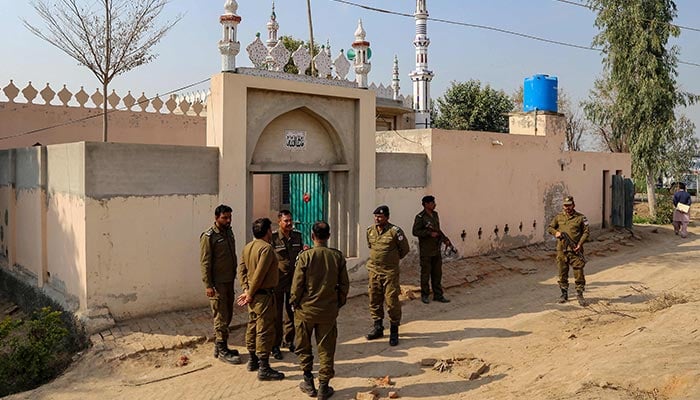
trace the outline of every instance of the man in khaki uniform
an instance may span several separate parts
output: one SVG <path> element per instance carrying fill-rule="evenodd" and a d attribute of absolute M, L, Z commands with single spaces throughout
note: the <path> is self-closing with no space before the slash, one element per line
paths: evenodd
<path fill-rule="evenodd" d="M 273 232 L 271 243 L 277 255 L 280 274 L 279 282 L 275 290 L 276 304 L 276 321 L 275 328 L 276 336 L 272 350 L 272 354 L 275 359 L 282 359 L 281 346 L 289 347 L 290 352 L 294 352 L 294 338 L 295 334 L 294 315 L 290 301 L 290 290 L 297 257 L 303 246 L 303 241 L 301 232 L 295 230 L 292 215 L 289 210 L 281 210 L 278 214 L 278 230 Z"/>
<path fill-rule="evenodd" d="M 412 232 L 419 239 L 420 271 L 421 299 L 423 303 L 428 304 L 431 284 L 432 284 L 433 300 L 444 303 L 450 302 L 444 295 L 443 289 L 441 284 L 442 274 L 442 256 L 440 250 L 441 244 L 447 240 L 440 228 L 440 223 L 438 214 L 435 210 L 436 205 L 434 196 L 430 195 L 422 197 L 423 210 L 415 216 Z"/>
<path fill-rule="evenodd" d="M 320 400 L 328 398 L 335 392 L 328 382 L 334 377 L 334 358 L 338 333 L 336 321 L 339 309 L 346 303 L 349 289 L 349 279 L 344 255 L 338 250 L 326 247 L 330 233 L 330 226 L 325 222 L 320 221 L 313 224 L 312 231 L 313 248 L 300 253 L 296 265 L 291 288 L 291 301 L 295 310 L 296 341 L 297 345 L 296 351 L 305 377 L 299 386 L 302 391 L 312 397 L 317 395 Z M 315 335 L 319 359 L 319 388 L 317 392 L 314 383 L 313 370 L 312 334 Z"/>
<path fill-rule="evenodd" d="M 238 350 L 228 348 L 229 326 L 232 318 L 234 301 L 234 280 L 236 275 L 237 259 L 235 249 L 235 239 L 231 228 L 232 208 L 222 204 L 217 207 L 214 212 L 215 220 L 213 226 L 200 235 L 200 261 L 202 277 L 206 295 L 209 299 L 214 321 L 215 341 L 214 357 L 222 361 L 240 365 L 241 361 Z"/>
<path fill-rule="evenodd" d="M 583 295 L 585 288 L 585 279 L 584 272 L 585 260 L 583 250 L 583 245 L 589 237 L 589 223 L 585 216 L 575 210 L 574 197 L 566 196 L 563 202 L 563 211 L 554 217 L 548 227 L 547 232 L 559 239 L 557 245 L 557 264 L 559 272 L 559 284 L 561 291 L 559 303 L 568 302 L 569 268 L 573 268 L 578 301 L 581 306 L 586 305 Z"/>
<path fill-rule="evenodd" d="M 260 218 L 253 222 L 252 231 L 255 239 L 246 245 L 243 250 L 239 273 L 239 280 L 244 291 L 242 295 L 237 299 L 237 304 L 242 306 L 248 304 L 249 318 L 246 333 L 246 344 L 250 357 L 247 368 L 250 371 L 258 370 L 258 380 L 280 380 L 284 378 L 284 374 L 272 369 L 269 364 L 269 358 L 275 337 L 274 325 L 275 321 L 275 302 L 274 289 L 277 285 L 279 276 L 278 263 L 274 250 L 270 243 L 272 237 L 271 222 L 269 218 Z"/>
<path fill-rule="evenodd" d="M 383 322 L 384 312 L 383 305 L 386 299 L 387 310 L 390 321 L 390 337 L 389 344 L 395 347 L 398 343 L 399 326 L 401 318 L 401 305 L 399 299 L 400 290 L 399 269 L 399 262 L 409 251 L 409 243 L 401 228 L 392 224 L 388 220 L 390 215 L 388 206 L 382 205 L 374 210 L 374 224 L 367 229 L 367 240 L 370 251 L 370 256 L 367 264 L 369 279 L 369 302 L 370 314 L 374 323 L 370 331 L 366 336 L 367 340 L 373 340 L 384 336 L 384 329 Z"/>

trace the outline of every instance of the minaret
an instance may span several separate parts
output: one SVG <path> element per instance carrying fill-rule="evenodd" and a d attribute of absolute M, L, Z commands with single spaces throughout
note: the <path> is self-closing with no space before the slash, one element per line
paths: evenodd
<path fill-rule="evenodd" d="M 392 83 L 391 85 L 393 92 L 393 100 L 399 100 L 400 92 L 400 84 L 399 71 L 398 58 L 395 54 L 393 65 Z"/>
<path fill-rule="evenodd" d="M 428 48 L 430 41 L 427 35 L 427 23 L 428 13 L 426 5 L 426 0 L 416 0 L 416 11 L 414 15 L 416 26 L 416 35 L 414 41 L 414 45 L 416 49 L 416 69 L 409 74 L 413 83 L 413 107 L 416 113 L 416 127 L 430 127 L 430 83 L 434 75 L 432 71 L 428 70 Z"/>
<path fill-rule="evenodd" d="M 222 72 L 235 72 L 236 66 L 236 57 L 240 50 L 240 44 L 237 40 L 237 26 L 241 21 L 241 17 L 236 14 L 238 6 L 236 0 L 227 0 L 224 5 L 225 13 L 220 16 L 220 22 L 223 28 L 223 36 L 218 45 L 222 58 Z"/>
<path fill-rule="evenodd" d="M 274 0 L 272 3 L 272 10 L 270 20 L 267 24 L 268 36 L 266 43 L 267 49 L 272 49 L 278 42 L 277 36 L 278 34 L 279 25 L 276 19 Z"/>
<path fill-rule="evenodd" d="M 356 76 L 356 81 L 359 88 L 368 88 L 368 74 L 371 70 L 371 63 L 369 63 L 369 54 L 368 54 L 370 43 L 364 39 L 366 39 L 366 33 L 363 27 L 361 18 L 358 22 L 358 26 L 354 34 L 355 36 L 355 41 L 351 44 L 355 52 L 354 63 L 354 68 Z"/>

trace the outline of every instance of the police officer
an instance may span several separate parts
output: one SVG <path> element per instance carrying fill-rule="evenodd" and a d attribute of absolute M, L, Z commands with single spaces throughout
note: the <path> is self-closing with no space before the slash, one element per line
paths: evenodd
<path fill-rule="evenodd" d="M 554 217 L 548 227 L 547 232 L 553 235 L 558 239 L 556 260 L 559 272 L 559 285 L 561 292 L 559 303 L 568 302 L 569 268 L 573 269 L 577 294 L 577 299 L 580 305 L 585 306 L 586 304 L 583 294 L 585 287 L 585 278 L 584 273 L 585 259 L 583 255 L 583 245 L 589 237 L 589 223 L 585 216 L 575 210 L 575 204 L 573 196 L 566 196 L 563 201 L 563 211 Z"/>
<path fill-rule="evenodd" d="M 215 341 L 214 357 L 222 361 L 234 364 L 241 364 L 241 359 L 238 350 L 228 348 L 229 325 L 232 319 L 234 300 L 234 280 L 236 275 L 237 259 L 235 249 L 235 239 L 231 227 L 232 211 L 231 207 L 221 204 L 214 211 L 215 220 L 213 226 L 200 235 L 200 259 L 202 278 L 205 288 L 206 295 L 209 299 L 214 321 Z"/>
<path fill-rule="evenodd" d="M 440 250 L 440 245 L 447 240 L 440 228 L 440 223 L 437 211 L 435 211 L 436 204 L 435 197 L 431 195 L 427 195 L 422 198 L 423 210 L 415 216 L 412 232 L 419 240 L 421 299 L 423 303 L 428 304 L 429 300 L 430 287 L 432 283 L 433 300 L 444 303 L 449 303 L 448 299 L 444 297 L 443 290 L 441 285 L 442 273 L 442 258 Z"/>
<path fill-rule="evenodd" d="M 327 399 L 335 392 L 329 384 L 330 379 L 334 377 L 334 358 L 338 333 L 336 321 L 339 309 L 346 303 L 349 289 L 349 280 L 344 255 L 338 250 L 326 247 L 330 233 L 330 227 L 326 222 L 318 221 L 312 226 L 312 239 L 315 247 L 300 253 L 296 265 L 291 288 L 291 301 L 294 306 L 295 312 L 296 341 L 297 345 L 296 352 L 304 374 L 303 379 L 299 386 L 302 391 L 312 397 L 318 396 L 318 399 Z M 319 387 L 317 392 L 314 383 L 313 370 L 312 335 L 315 335 L 319 359 Z"/>
<path fill-rule="evenodd" d="M 280 345 L 288 347 L 290 352 L 294 352 L 294 337 L 295 333 L 294 316 L 290 302 L 290 289 L 294 272 L 297 256 L 303 247 L 302 233 L 293 229 L 292 213 L 288 210 L 281 210 L 278 214 L 278 230 L 273 232 L 272 243 L 278 259 L 280 275 L 278 284 L 275 290 L 276 304 L 275 342 L 272 348 L 272 354 L 275 359 L 283 359 L 280 349 Z"/>
<path fill-rule="evenodd" d="M 245 246 L 242 255 L 242 261 L 240 265 L 239 280 L 244 291 L 242 295 L 238 297 L 237 302 L 240 306 L 248 304 L 249 318 L 246 333 L 246 345 L 251 357 L 246 368 L 250 371 L 258 370 L 258 380 L 280 380 L 284 378 L 284 374 L 272 369 L 269 363 L 269 357 L 275 337 L 274 325 L 276 312 L 274 290 L 278 283 L 279 276 L 278 261 L 273 248 L 270 243 L 272 236 L 272 222 L 267 218 L 261 218 L 254 221 L 252 228 L 253 236 L 256 238 Z"/>
<path fill-rule="evenodd" d="M 384 329 L 383 322 L 384 312 L 383 305 L 385 300 L 390 321 L 390 337 L 389 344 L 395 347 L 398 343 L 398 329 L 401 318 L 401 305 L 399 299 L 400 290 L 399 277 L 399 262 L 409 251 L 409 244 L 403 230 L 399 227 L 389 223 L 389 208 L 385 204 L 374 209 L 374 224 L 367 229 L 367 240 L 370 251 L 370 256 L 367 264 L 369 279 L 369 302 L 370 314 L 374 325 L 366 336 L 366 340 L 373 340 L 384 336 Z"/>

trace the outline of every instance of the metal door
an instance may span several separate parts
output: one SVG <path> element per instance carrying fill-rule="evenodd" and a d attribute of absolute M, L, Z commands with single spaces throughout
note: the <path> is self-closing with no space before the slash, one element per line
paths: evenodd
<path fill-rule="evenodd" d="M 627 179 L 620 175 L 613 175 L 612 184 L 612 225 L 618 227 L 632 228 L 633 218 L 634 196 L 634 185 L 631 179 L 627 178 Z"/>
<path fill-rule="evenodd" d="M 289 196 L 290 210 L 295 220 L 295 228 L 301 232 L 305 244 L 312 246 L 311 231 L 313 224 L 317 221 L 326 219 L 326 173 L 295 173 L 289 175 Z"/>

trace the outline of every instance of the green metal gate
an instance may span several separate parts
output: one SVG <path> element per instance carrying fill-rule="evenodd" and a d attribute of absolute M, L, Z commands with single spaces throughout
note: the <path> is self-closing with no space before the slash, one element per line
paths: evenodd
<path fill-rule="evenodd" d="M 311 228 L 316 221 L 322 220 L 326 220 L 326 173 L 295 173 L 289 175 L 289 196 L 290 210 L 295 220 L 295 228 L 301 232 L 305 244 L 310 246 L 313 244 L 311 238 Z"/>
<path fill-rule="evenodd" d="M 634 185 L 631 179 L 618 175 L 612 175 L 612 213 L 611 217 L 613 226 L 624 227 L 630 229 L 632 228 L 633 220 L 634 196 Z"/>

